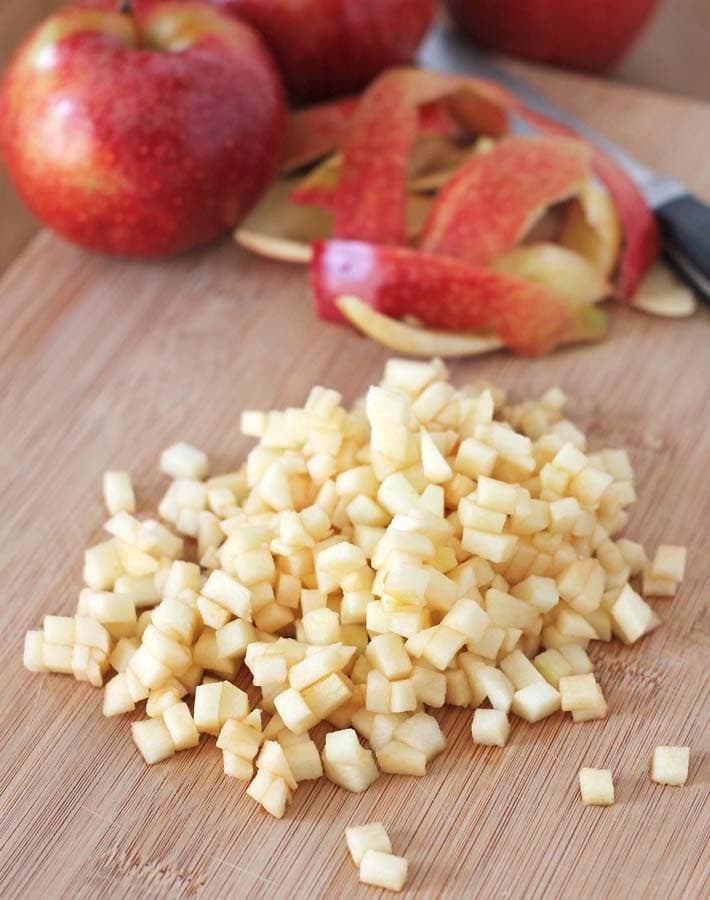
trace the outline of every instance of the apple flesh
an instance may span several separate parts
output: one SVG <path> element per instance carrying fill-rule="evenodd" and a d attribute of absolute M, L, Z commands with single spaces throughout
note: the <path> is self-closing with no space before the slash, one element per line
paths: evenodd
<path fill-rule="evenodd" d="M 596 71 L 608 68 L 630 45 L 647 20 L 657 4 L 657 0 L 525 0 L 447 0 L 449 11 L 456 22 L 480 44 L 498 51 L 542 62 Z"/>
<path fill-rule="evenodd" d="M 216 238 L 242 220 L 276 172 L 285 139 L 286 113 L 283 91 L 275 66 L 255 31 L 206 6 L 166 3 L 137 12 L 122 13 L 71 7 L 46 20 L 23 44 L 12 61 L 0 89 L 0 150 L 12 181 L 32 211 L 49 226 L 74 243 L 108 253 L 142 257 L 178 253 Z"/>

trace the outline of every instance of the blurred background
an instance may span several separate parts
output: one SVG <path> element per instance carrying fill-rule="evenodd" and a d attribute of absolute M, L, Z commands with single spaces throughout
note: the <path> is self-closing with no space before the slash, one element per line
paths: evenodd
<path fill-rule="evenodd" d="M 618 63 L 605 75 L 611 79 L 657 90 L 675 93 L 700 100 L 710 101 L 710 0 L 660 0 L 659 7 L 637 41 Z M 0 6 L 0 69 L 4 67 L 13 50 L 33 25 L 54 10 L 66 4 L 66 0 L 23 0 L 19 3 L 7 1 Z M 37 228 L 37 224 L 22 206 L 0 168 L 0 272 L 9 263 Z M 617 0 L 621 5 L 627 0 Z"/>

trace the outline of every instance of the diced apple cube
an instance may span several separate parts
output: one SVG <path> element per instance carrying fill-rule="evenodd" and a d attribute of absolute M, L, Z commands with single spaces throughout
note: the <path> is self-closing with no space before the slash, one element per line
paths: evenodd
<path fill-rule="evenodd" d="M 381 821 L 365 825 L 347 827 L 345 833 L 347 846 L 354 863 L 359 866 L 365 853 L 370 849 L 389 854 L 392 849 L 390 840 Z"/>
<path fill-rule="evenodd" d="M 323 769 L 319 752 L 314 742 L 307 739 L 304 743 L 282 745 L 290 769 L 296 781 L 315 780 L 323 776 Z"/>
<path fill-rule="evenodd" d="M 398 892 L 402 890 L 407 879 L 408 865 L 406 858 L 372 849 L 367 849 L 360 862 L 359 877 L 362 883 Z"/>
<path fill-rule="evenodd" d="M 173 478 L 186 478 L 200 480 L 206 478 L 209 473 L 209 462 L 206 454 L 193 446 L 183 442 L 179 442 L 164 450 L 160 459 L 160 470 Z"/>
<path fill-rule="evenodd" d="M 87 549 L 84 554 L 84 562 L 83 575 L 85 583 L 95 591 L 104 591 L 112 589 L 117 578 L 123 574 L 123 568 L 118 553 L 116 540 L 111 540 L 95 545 Z"/>
<path fill-rule="evenodd" d="M 409 717 L 394 730 L 394 738 L 424 753 L 428 762 L 446 748 L 446 740 L 437 721 L 434 717 L 422 712 Z"/>
<path fill-rule="evenodd" d="M 585 805 L 591 805 L 608 806 L 614 804 L 614 788 L 611 770 L 585 768 L 579 770 L 579 782 L 582 801 Z"/>
<path fill-rule="evenodd" d="M 102 710 L 104 716 L 108 717 L 134 711 L 135 707 L 135 703 L 130 695 L 126 681 L 126 676 L 120 672 L 108 681 L 104 687 L 103 704 Z"/>
<path fill-rule="evenodd" d="M 609 611 L 612 619 L 612 625 L 614 632 L 623 642 L 628 644 L 633 643 L 655 626 L 653 610 L 627 583 L 622 589 L 617 599 Z"/>
<path fill-rule="evenodd" d="M 478 708 L 474 712 L 471 728 L 474 743 L 491 746 L 498 746 L 503 747 L 507 742 L 510 731 L 510 726 L 507 714 L 503 710 Z"/>
<path fill-rule="evenodd" d="M 559 689 L 561 700 L 561 709 L 565 711 L 582 710 L 599 705 L 600 688 L 594 675 L 590 673 L 586 674 L 564 676 L 559 679 Z"/>
<path fill-rule="evenodd" d="M 148 765 L 159 762 L 175 754 L 175 748 L 170 733 L 162 720 L 157 718 L 134 722 L 131 726 L 132 737 L 139 751 Z"/>
<path fill-rule="evenodd" d="M 163 713 L 163 721 L 169 733 L 175 748 L 178 751 L 196 746 L 199 742 L 199 734 L 192 716 L 186 703 L 180 702 L 167 708 Z"/>
<path fill-rule="evenodd" d="M 134 492 L 129 472 L 121 470 L 109 470 L 104 473 L 103 480 L 103 497 L 108 512 L 111 516 L 123 511 L 131 513 L 135 512 L 136 504 Z"/>
<path fill-rule="evenodd" d="M 651 762 L 650 775 L 652 781 L 662 784 L 678 786 L 685 784 L 688 777 L 690 748 L 678 746 L 658 746 L 654 750 Z"/>
<path fill-rule="evenodd" d="M 377 761 L 382 771 L 392 774 L 423 776 L 426 774 L 426 766 L 427 758 L 424 752 L 398 740 L 393 740 L 376 750 Z"/>
<path fill-rule="evenodd" d="M 530 660 L 525 655 L 521 650 L 515 650 L 500 661 L 500 668 L 512 683 L 517 691 L 532 684 L 540 682 L 544 682 L 544 678 Z"/>
<path fill-rule="evenodd" d="M 560 709 L 560 695 L 558 691 L 545 681 L 540 681 L 516 691 L 513 696 L 511 706 L 512 712 L 527 721 L 533 723 L 552 714 Z"/>
<path fill-rule="evenodd" d="M 287 728 L 296 734 L 303 734 L 318 723 L 319 717 L 310 709 L 302 694 L 292 688 L 288 688 L 279 694 L 274 701 L 275 707 Z"/>

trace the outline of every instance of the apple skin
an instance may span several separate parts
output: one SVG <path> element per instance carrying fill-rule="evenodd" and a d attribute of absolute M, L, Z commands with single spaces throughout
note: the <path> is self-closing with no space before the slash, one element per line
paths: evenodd
<path fill-rule="evenodd" d="M 312 102 L 359 91 L 385 68 L 411 61 L 433 18 L 435 0 L 211 0 L 225 9 L 251 23 L 263 36 L 279 65 L 290 95 L 296 102 Z"/>
<path fill-rule="evenodd" d="M 211 241 L 242 220 L 276 172 L 285 139 L 286 111 L 282 84 L 267 50 L 254 30 L 206 6 L 166 4 L 133 16 L 97 10 L 67 8 L 38 27 L 15 54 L 0 88 L 0 151 L 12 181 L 31 210 L 43 222 L 73 243 L 110 254 L 145 257 L 178 253 Z"/>
<path fill-rule="evenodd" d="M 657 5 L 658 0 L 446 0 L 453 20 L 481 45 L 502 52 L 542 62 L 594 71 L 604 70 L 620 57 L 639 32 Z"/>
<path fill-rule="evenodd" d="M 263 37 L 278 65 L 291 100 L 298 104 L 318 101 L 359 91 L 384 69 L 411 61 L 434 16 L 435 0 L 202 0 L 213 6 L 252 25 Z M 115 0 L 84 0 L 86 5 L 107 9 L 115 8 Z M 133 0 L 135 7 L 142 9 L 166 0 Z"/>

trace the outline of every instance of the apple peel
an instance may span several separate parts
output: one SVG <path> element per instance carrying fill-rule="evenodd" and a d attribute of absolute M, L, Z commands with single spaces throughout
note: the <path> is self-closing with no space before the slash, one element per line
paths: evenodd
<path fill-rule="evenodd" d="M 515 247 L 507 253 L 491 261 L 490 266 L 497 271 L 542 285 L 578 304 L 591 304 L 599 302 L 611 295 L 612 287 L 597 268 L 583 256 L 571 250 L 553 243 L 542 242 Z"/>
<path fill-rule="evenodd" d="M 278 179 L 268 190 L 257 205 L 234 233 L 234 238 L 237 243 L 257 254 L 277 261 L 305 264 L 312 259 L 312 241 L 328 236 L 332 229 L 332 216 L 326 211 L 313 207 L 304 206 L 288 202 L 295 182 L 291 179 Z"/>
<path fill-rule="evenodd" d="M 460 258 L 472 263 L 483 264 L 513 248 L 542 216 L 548 207 L 577 194 L 589 177 L 589 155 L 585 146 L 576 140 L 542 137 L 514 137 L 501 141 L 489 152 L 474 156 L 452 176 L 439 193 L 424 231 L 421 246 L 427 252 Z"/>
<path fill-rule="evenodd" d="M 281 166 L 282 173 L 291 173 L 320 159 L 342 145 L 349 129 L 353 113 L 359 102 L 360 97 L 348 97 L 335 101 L 316 105 L 292 112 L 289 116 L 285 151 Z"/>
<path fill-rule="evenodd" d="M 560 244 L 584 256 L 604 276 L 611 277 L 617 265 L 622 243 L 622 235 L 621 224 L 613 203 L 608 193 L 592 181 L 588 181 L 583 187 L 578 197 L 572 200 L 565 211 L 559 237 Z"/>
<path fill-rule="evenodd" d="M 417 327 L 389 317 L 375 311 L 365 302 L 356 296 L 342 296 L 335 300 L 336 306 L 347 320 L 366 336 L 391 349 L 412 356 L 450 358 L 482 355 L 504 347 L 500 338 L 490 335 L 480 335 L 429 330 Z"/>
<path fill-rule="evenodd" d="M 644 278 L 634 296 L 631 304 L 633 308 L 655 316 L 671 318 L 680 318 L 690 316 L 696 311 L 697 301 L 692 291 L 676 277 L 674 273 L 661 261 L 653 265 Z"/>
<path fill-rule="evenodd" d="M 364 242 L 332 240 L 315 244 L 310 276 L 318 313 L 325 319 L 342 322 L 343 316 L 335 301 L 343 295 L 355 295 L 378 312 L 394 318 L 414 316 L 427 327 L 456 332 L 491 331 L 513 350 L 528 355 L 540 355 L 561 343 L 602 338 L 605 328 L 605 316 L 592 306 L 577 304 L 540 285 L 455 259 L 427 254 L 409 248 L 375 245 Z"/>
<path fill-rule="evenodd" d="M 361 240 L 397 245 L 404 243 L 407 169 L 414 144 L 420 129 L 419 108 L 454 97 L 458 100 L 457 112 L 466 109 L 466 127 L 472 127 L 477 120 L 482 128 L 489 129 L 497 136 L 507 129 L 506 106 L 509 102 L 505 92 L 478 80 L 410 68 L 391 70 L 378 78 L 363 95 L 355 111 L 344 147 L 344 160 L 335 200 L 334 234 L 339 238 Z"/>
<path fill-rule="evenodd" d="M 660 252 L 660 236 L 658 224 L 645 199 L 634 182 L 613 158 L 591 142 L 585 142 L 592 152 L 592 168 L 608 190 L 621 223 L 623 235 L 623 246 L 617 274 L 617 292 L 622 302 L 631 303 L 635 292 L 646 273 L 657 259 Z M 516 112 L 529 123 L 548 133 L 560 135 L 578 137 L 574 131 L 544 115 L 531 111 L 518 102 Z"/>

